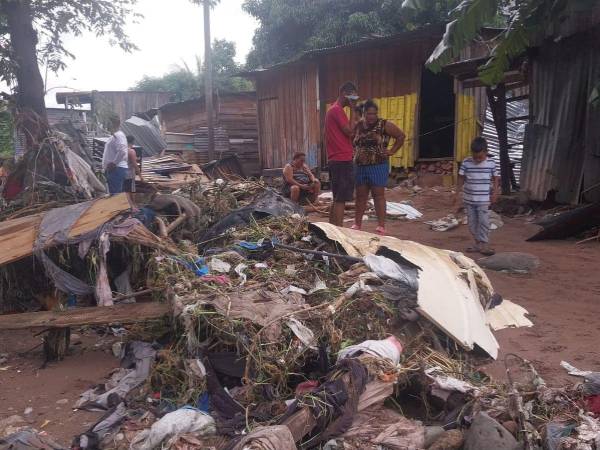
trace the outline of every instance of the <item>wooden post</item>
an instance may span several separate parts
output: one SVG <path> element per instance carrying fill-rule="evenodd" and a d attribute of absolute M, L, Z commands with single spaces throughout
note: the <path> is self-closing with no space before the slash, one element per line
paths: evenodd
<path fill-rule="evenodd" d="M 214 137 L 214 123 L 213 88 L 213 76 L 212 53 L 211 43 L 210 20 L 210 0 L 203 0 L 204 12 L 204 23 L 205 59 L 205 109 L 207 116 L 208 140 L 208 157 L 209 161 L 213 161 L 215 158 L 214 150 L 215 146 Z"/>
<path fill-rule="evenodd" d="M 508 195 L 511 193 L 511 173 L 510 160 L 508 150 L 509 150 L 507 128 L 507 114 L 506 89 L 504 83 L 500 83 L 495 89 L 487 86 L 486 90 L 498 137 L 499 147 L 501 182 L 502 195 Z"/>
<path fill-rule="evenodd" d="M 67 353 L 70 342 L 70 330 L 69 326 L 64 328 L 51 328 L 43 338 L 45 358 L 46 362 L 63 360 Z"/>

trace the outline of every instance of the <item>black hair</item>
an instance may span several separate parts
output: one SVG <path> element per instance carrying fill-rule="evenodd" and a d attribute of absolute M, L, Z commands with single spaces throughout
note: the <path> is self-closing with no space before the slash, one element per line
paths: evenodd
<path fill-rule="evenodd" d="M 353 82 L 347 81 L 340 87 L 340 93 L 344 94 L 348 94 L 352 92 L 356 92 L 357 90 L 356 86 Z"/>
<path fill-rule="evenodd" d="M 487 143 L 486 139 L 482 137 L 478 137 L 474 138 L 471 144 L 471 151 L 474 153 L 479 153 L 483 151 L 486 151 L 488 146 Z"/>
<path fill-rule="evenodd" d="M 305 157 L 307 155 L 303 152 L 295 152 L 293 156 L 293 160 L 295 160 L 301 157 Z"/>
<path fill-rule="evenodd" d="M 129 145 L 133 145 L 135 141 L 135 140 L 134 136 L 130 135 L 128 135 L 126 136 L 127 142 Z"/>
<path fill-rule="evenodd" d="M 115 114 L 113 114 L 109 117 L 108 122 L 108 124 L 113 127 L 115 128 L 119 128 L 121 124 L 121 121 L 119 116 Z"/>
<path fill-rule="evenodd" d="M 379 108 L 377 104 L 374 100 L 370 99 L 369 99 L 365 101 L 362 106 L 364 113 L 366 113 L 368 109 L 375 108 L 377 112 L 378 110 L 379 112 Z"/>

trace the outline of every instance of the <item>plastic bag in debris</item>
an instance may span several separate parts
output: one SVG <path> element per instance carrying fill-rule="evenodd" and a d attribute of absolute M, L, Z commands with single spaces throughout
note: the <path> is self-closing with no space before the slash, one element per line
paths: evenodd
<path fill-rule="evenodd" d="M 232 450 L 296 450 L 297 448 L 292 434 L 288 427 L 280 425 L 265 427 L 258 427 L 249 434 L 245 436 L 234 446 Z"/>
<path fill-rule="evenodd" d="M 208 266 L 210 270 L 211 271 L 226 274 L 230 272 L 231 268 L 230 264 L 218 258 L 214 257 L 208 262 Z"/>
<path fill-rule="evenodd" d="M 426 370 L 425 373 L 433 382 L 431 386 L 431 394 L 446 401 L 452 392 L 469 393 L 467 392 L 477 391 L 476 387 L 467 382 L 458 379 L 447 375 L 440 370 L 437 366 Z"/>
<path fill-rule="evenodd" d="M 366 353 L 391 360 L 394 364 L 398 364 L 402 350 L 402 345 L 395 336 L 391 336 L 382 340 L 368 340 L 356 345 L 349 346 L 341 350 L 338 354 L 338 361 L 343 360 L 341 359 L 357 356 L 361 353 Z"/>
<path fill-rule="evenodd" d="M 241 286 L 245 284 L 247 280 L 247 275 L 243 272 L 249 267 L 245 264 L 241 263 L 236 266 L 234 270 L 238 275 L 240 279 L 240 284 Z"/>
<path fill-rule="evenodd" d="M 130 450 L 152 450 L 156 448 L 160 448 L 164 441 L 172 438 L 176 438 L 180 435 L 186 433 L 192 433 L 195 435 L 203 435 L 214 434 L 216 430 L 214 419 L 209 415 L 194 408 L 189 407 L 185 407 L 167 414 L 152 425 L 150 429 L 143 430 L 135 436 L 130 446 Z M 165 447 L 170 448 L 168 442 Z"/>
<path fill-rule="evenodd" d="M 564 438 L 569 436 L 573 432 L 576 427 L 576 424 L 563 424 L 554 422 L 550 422 L 546 424 L 546 448 L 549 450 L 558 450 L 562 447 L 561 442 Z"/>
<path fill-rule="evenodd" d="M 422 217 L 422 213 L 413 207 L 407 204 L 403 203 L 391 202 L 386 202 L 386 215 L 393 217 L 405 217 L 410 220 L 414 220 Z M 374 204 L 372 198 L 369 203 L 373 208 Z"/>
<path fill-rule="evenodd" d="M 316 339 L 313 331 L 296 319 L 292 317 L 286 321 L 286 325 L 290 328 L 296 337 L 306 346 L 312 349 L 317 349 L 316 345 Z"/>
<path fill-rule="evenodd" d="M 266 189 L 263 193 L 258 196 L 251 204 L 233 211 L 218 222 L 209 229 L 199 241 L 205 242 L 215 238 L 231 228 L 237 226 L 243 226 L 249 224 L 252 218 L 259 219 L 271 216 L 277 217 L 298 214 L 303 216 L 305 214 L 304 209 L 297 204 L 282 196 L 272 189 Z"/>
<path fill-rule="evenodd" d="M 570 376 L 571 375 L 585 378 L 584 379 L 583 388 L 583 393 L 585 396 L 600 395 L 600 372 L 586 371 L 581 370 L 573 366 L 565 361 L 560 362 L 560 366 L 567 370 Z"/>
<path fill-rule="evenodd" d="M 135 367 L 132 369 L 121 369 L 114 374 L 106 384 L 104 393 L 98 394 L 96 389 L 91 389 L 83 393 L 76 404 L 76 408 L 92 410 L 105 410 L 109 408 L 109 400 L 111 405 L 115 405 L 121 400 L 133 389 L 145 382 L 149 375 L 151 366 L 156 354 L 152 345 L 148 343 L 135 341 L 128 344 L 123 359 L 123 365 Z M 131 361 L 131 363 L 125 363 Z"/>
<path fill-rule="evenodd" d="M 368 254 L 364 258 L 365 263 L 369 268 L 369 269 L 380 277 L 387 277 L 398 281 L 416 290 L 418 289 L 417 273 L 415 269 L 406 269 L 402 267 L 397 263 L 391 259 L 384 256 Z"/>
<path fill-rule="evenodd" d="M 15 433 L 3 438 L 0 438 L 0 450 L 62 450 L 66 448 L 54 442 L 44 433 L 40 433 L 33 429 L 28 428 Z"/>

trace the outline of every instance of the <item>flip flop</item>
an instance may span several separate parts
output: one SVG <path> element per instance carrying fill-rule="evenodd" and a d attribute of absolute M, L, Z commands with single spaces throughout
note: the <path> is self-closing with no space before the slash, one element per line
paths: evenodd
<path fill-rule="evenodd" d="M 380 226 L 378 226 L 375 230 L 376 233 L 380 235 L 384 236 L 386 235 L 386 231 L 384 227 Z"/>
<path fill-rule="evenodd" d="M 359 230 L 359 231 L 361 230 L 361 226 L 356 225 L 358 224 L 353 224 L 351 227 L 352 230 Z"/>

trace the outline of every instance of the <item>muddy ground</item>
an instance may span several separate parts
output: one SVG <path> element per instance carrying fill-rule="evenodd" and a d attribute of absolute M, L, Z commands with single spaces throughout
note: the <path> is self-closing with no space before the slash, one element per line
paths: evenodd
<path fill-rule="evenodd" d="M 573 381 L 559 365 L 561 360 L 566 360 L 583 369 L 600 370 L 600 321 L 598 311 L 600 307 L 600 277 L 597 272 L 600 259 L 600 243 L 594 242 L 578 245 L 572 240 L 529 243 L 524 240 L 535 233 L 538 227 L 532 224 L 532 216 L 520 218 L 504 218 L 506 225 L 492 233 L 493 245 L 497 251 L 517 251 L 530 253 L 540 257 L 541 267 L 530 276 L 487 272 L 498 292 L 529 310 L 534 327 L 515 330 L 504 330 L 496 333 L 501 346 L 500 359 L 487 367 L 487 372 L 498 378 L 504 378 L 503 355 L 514 353 L 532 361 L 549 384 L 556 385 Z M 86 429 L 99 417 L 99 413 L 75 412 L 71 408 L 81 392 L 104 379 L 119 363 L 109 350 L 116 337 L 102 337 L 92 330 L 81 332 L 76 330 L 80 343 L 74 346 L 73 354 L 65 360 L 40 369 L 43 362 L 40 348 L 21 354 L 38 344 L 40 339 L 29 332 L 0 333 L 0 353 L 8 353 L 8 360 L 0 365 L 0 419 L 15 414 L 23 415 L 26 408 L 33 408 L 25 417 L 36 427 L 44 429 L 60 443 L 69 444 L 74 435 Z M 447 232 L 435 232 L 420 221 L 393 221 L 388 223 L 388 234 L 442 248 L 463 251 L 471 242 L 466 226 Z M 411 200 L 412 204 L 424 214 L 423 220 L 437 219 L 453 211 L 452 194 L 441 188 L 437 191 L 428 190 L 416 195 L 401 191 L 389 192 L 389 200 Z M 365 223 L 364 230 L 373 231 L 376 225 L 372 220 Z M 313 214 L 310 220 L 324 220 Z"/>

